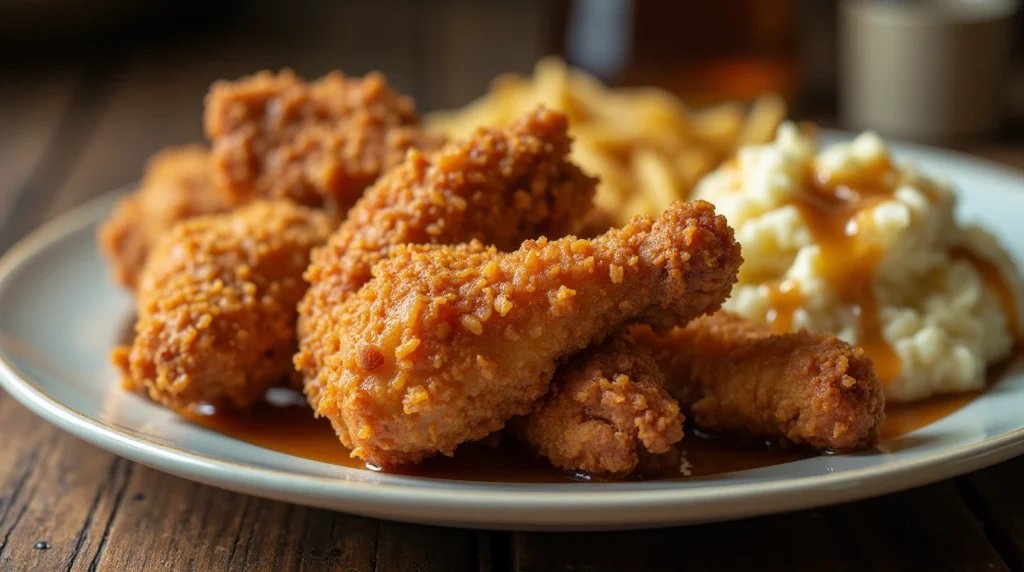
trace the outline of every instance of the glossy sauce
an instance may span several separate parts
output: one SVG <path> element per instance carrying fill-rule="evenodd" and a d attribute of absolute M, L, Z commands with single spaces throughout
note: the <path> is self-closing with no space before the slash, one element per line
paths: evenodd
<path fill-rule="evenodd" d="M 774 285 L 762 285 L 761 288 L 765 290 L 770 305 L 766 316 L 766 321 L 774 333 L 787 333 L 793 330 L 792 322 L 794 313 L 803 304 L 803 298 L 799 283 L 787 280 Z"/>
<path fill-rule="evenodd" d="M 900 374 L 902 364 L 897 354 L 884 338 L 879 313 L 879 305 L 873 286 L 875 271 L 883 255 L 882 248 L 864 239 L 865 231 L 873 224 L 872 211 L 879 204 L 891 199 L 897 184 L 898 173 L 889 160 L 867 167 L 853 179 L 843 180 L 826 173 L 808 172 L 806 190 L 789 202 L 797 209 L 819 248 L 817 263 L 819 270 L 845 305 L 851 306 L 858 319 L 858 337 L 861 345 L 874 362 L 878 376 L 884 382 L 894 379 Z M 769 287 L 769 309 L 766 319 L 777 333 L 792 331 L 793 312 L 802 304 L 799 290 L 784 282 Z"/>
<path fill-rule="evenodd" d="M 274 389 L 263 402 L 247 413 L 226 413 L 212 410 L 183 412 L 184 416 L 196 423 L 222 434 L 271 450 L 312 460 L 371 471 L 362 461 L 350 457 L 348 450 L 341 445 L 327 420 L 314 418 L 312 412 L 299 395 L 284 389 Z M 560 471 L 534 455 L 524 447 L 508 439 L 500 443 L 462 445 L 453 458 L 434 457 L 404 473 L 420 477 L 475 481 L 527 483 L 546 483 L 590 480 L 588 476 Z M 705 476 L 777 465 L 817 456 L 816 452 L 801 447 L 746 441 L 704 434 L 690 427 L 680 446 L 687 462 L 686 470 L 667 471 L 656 478 L 665 479 Z M 970 403 L 978 394 L 936 398 L 915 404 L 887 406 L 882 441 L 891 440 L 939 420 Z"/>
<path fill-rule="evenodd" d="M 975 392 L 959 395 L 953 395 L 933 397 L 917 403 L 904 404 L 888 403 L 885 409 L 886 418 L 881 433 L 881 438 L 883 442 L 906 434 L 935 422 L 961 409 L 978 397 L 980 393 Z"/>

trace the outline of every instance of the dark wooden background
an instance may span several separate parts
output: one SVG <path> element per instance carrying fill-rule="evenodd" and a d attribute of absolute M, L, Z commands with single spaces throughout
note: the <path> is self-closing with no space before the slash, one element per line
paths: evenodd
<path fill-rule="evenodd" d="M 0 391 L 0 570 L 442 570 L 737 570 L 893 570 L 1024 571 L 1024 457 L 964 477 L 915 490 L 843 506 L 723 524 L 636 532 L 569 534 L 491 532 L 425 527 L 374 520 L 235 494 L 172 477 L 96 449 L 38 419 Z M 416 95 L 423 108 L 456 105 L 483 91 L 489 78 L 500 70 L 526 71 L 549 46 L 553 18 L 545 2 L 443 3 L 347 3 L 321 7 L 301 20 L 277 13 L 252 16 L 243 27 L 235 24 L 230 3 L 207 13 L 193 5 L 135 31 L 131 42 L 85 35 L 80 46 L 46 47 L 40 38 L 17 44 L 32 54 L 3 52 L 0 69 L 0 253 L 42 222 L 90 198 L 138 179 L 144 158 L 165 145 L 201 140 L 202 97 L 212 80 L 287 65 L 310 77 L 338 67 L 355 74 L 383 68 L 398 88 Z M 1010 135 L 997 141 L 969 146 L 965 149 L 1024 169 L 1024 142 Z M 204 25 L 184 27 L 179 18 L 195 18 L 197 9 Z M 165 33 L 167 25 L 190 29 L 184 36 Z"/>

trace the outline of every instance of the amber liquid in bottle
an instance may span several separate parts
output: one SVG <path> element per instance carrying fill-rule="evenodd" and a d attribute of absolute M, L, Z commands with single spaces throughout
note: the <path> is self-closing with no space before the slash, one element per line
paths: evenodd
<path fill-rule="evenodd" d="M 657 85 L 677 93 L 693 104 L 730 100 L 749 101 L 766 92 L 775 92 L 790 100 L 798 92 L 799 75 L 794 0 L 609 0 L 600 4 L 613 4 L 617 9 L 598 12 L 584 0 L 577 0 L 568 4 L 568 26 L 567 51 L 572 63 L 597 70 L 607 80 L 624 85 Z M 619 42 L 623 44 L 617 52 L 601 42 Z M 605 65 L 607 59 L 615 59 L 613 65 Z"/>

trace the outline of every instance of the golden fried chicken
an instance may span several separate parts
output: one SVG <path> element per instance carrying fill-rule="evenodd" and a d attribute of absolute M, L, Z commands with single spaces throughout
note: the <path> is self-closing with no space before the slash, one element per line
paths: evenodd
<path fill-rule="evenodd" d="M 302 372 L 307 394 L 313 402 L 325 380 L 320 377 L 323 356 L 339 352 L 340 339 L 334 329 L 336 308 L 371 278 L 371 268 L 399 244 L 456 244 L 478 239 L 501 250 L 515 250 L 524 239 L 546 236 L 561 237 L 575 231 L 584 215 L 590 210 L 597 180 L 587 176 L 567 159 L 571 147 L 566 116 L 539 107 L 506 129 L 480 129 L 464 141 L 452 142 L 430 157 L 412 150 L 403 164 L 384 175 L 351 210 L 347 218 L 325 247 L 315 250 L 307 277 L 311 286 L 300 307 L 300 351 L 294 362 Z"/>
<path fill-rule="evenodd" d="M 380 73 L 372 73 L 363 78 L 348 78 L 335 71 L 309 84 L 288 69 L 276 74 L 266 71 L 231 82 L 217 81 L 207 96 L 204 121 L 206 134 L 213 143 L 213 161 L 219 186 L 232 204 L 244 203 L 256 197 L 290 199 L 299 203 L 344 213 L 383 172 L 402 161 L 409 148 L 431 150 L 440 146 L 444 139 L 423 132 L 412 100 L 393 91 Z"/>
<path fill-rule="evenodd" d="M 170 407 L 179 408 L 202 402 L 244 408 L 262 398 L 267 388 L 292 374 L 291 357 L 295 350 L 296 305 L 308 286 L 301 276 L 308 264 L 310 248 L 324 242 L 333 228 L 332 219 L 325 213 L 281 201 L 257 202 L 231 213 L 198 217 L 177 225 L 156 244 L 140 277 L 138 293 L 138 319 L 133 346 L 115 350 L 114 361 L 122 371 L 124 385 Z"/>
<path fill-rule="evenodd" d="M 591 241 L 569 237 L 556 241 L 528 240 L 516 251 L 500 255 L 494 247 L 481 252 L 458 249 L 395 248 L 388 259 L 375 266 L 373 279 L 328 315 L 321 327 L 322 335 L 336 336 L 332 354 L 323 358 L 324 384 L 311 400 L 318 415 L 330 418 L 343 443 L 353 449 L 353 455 L 386 468 L 416 462 L 435 453 L 451 455 L 459 443 L 479 439 L 502 427 L 513 416 L 529 413 L 537 399 L 546 393 L 558 362 L 615 332 L 630 322 L 646 322 L 662 331 L 719 308 L 735 281 L 742 256 L 731 230 L 708 202 L 676 203 L 659 218 L 640 217 Z"/>
<path fill-rule="evenodd" d="M 603 344 L 591 347 L 576 355 L 556 371 L 550 394 L 544 397 L 536 410 L 522 419 L 520 432 L 526 442 L 558 468 L 587 472 L 593 475 L 627 476 L 637 468 L 643 453 L 666 454 L 683 438 L 682 417 L 678 403 L 662 388 L 664 377 L 648 349 L 621 337 L 614 337 Z"/>
<path fill-rule="evenodd" d="M 634 327 L 631 334 L 634 341 L 650 348 L 667 378 L 666 388 L 680 403 L 697 427 L 708 431 L 758 438 L 780 438 L 824 450 L 844 451 L 868 447 L 877 443 L 884 418 L 884 395 L 870 360 L 860 348 L 854 348 L 830 334 L 806 332 L 773 335 L 768 327 L 725 312 L 721 312 L 661 335 L 643 326 Z"/>
<path fill-rule="evenodd" d="M 98 238 L 101 249 L 112 268 L 115 281 L 119 284 L 133 290 L 150 249 L 159 237 L 179 221 L 199 215 L 219 212 L 226 209 L 223 199 L 211 186 L 209 151 L 198 144 L 177 148 L 168 148 L 149 158 L 143 178 L 137 190 L 119 201 L 110 217 L 99 227 Z"/>

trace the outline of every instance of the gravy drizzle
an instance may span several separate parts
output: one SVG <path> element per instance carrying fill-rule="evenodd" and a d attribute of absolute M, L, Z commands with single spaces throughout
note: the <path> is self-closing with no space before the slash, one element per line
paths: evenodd
<path fill-rule="evenodd" d="M 873 285 L 876 268 L 883 255 L 882 248 L 864 239 L 865 231 L 873 226 L 872 211 L 877 205 L 891 199 L 898 182 L 899 173 L 887 159 L 862 170 L 857 176 L 844 179 L 831 174 L 812 171 L 807 173 L 806 191 L 794 197 L 788 204 L 797 209 L 819 247 L 817 267 L 844 304 L 850 305 L 858 319 L 858 341 L 874 362 L 878 376 L 885 383 L 900 375 L 902 365 L 897 354 L 884 338 L 879 313 L 879 305 Z M 802 299 L 798 288 L 783 282 L 770 288 L 768 297 L 770 306 L 766 319 L 777 333 L 792 331 L 793 312 L 801 305 Z"/>

